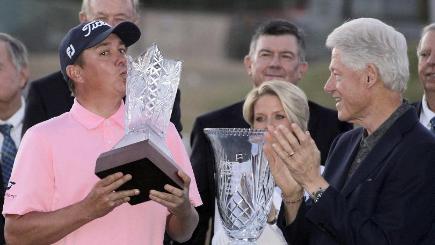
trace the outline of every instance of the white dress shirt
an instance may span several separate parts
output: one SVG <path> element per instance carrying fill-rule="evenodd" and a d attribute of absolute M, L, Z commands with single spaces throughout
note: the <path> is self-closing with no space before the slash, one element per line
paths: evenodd
<path fill-rule="evenodd" d="M 430 110 L 427 103 L 426 97 L 427 96 L 423 95 L 422 102 L 422 108 L 419 118 L 420 123 L 430 130 L 430 121 L 434 116 L 435 118 L 435 112 Z"/>
<path fill-rule="evenodd" d="M 18 150 L 19 145 L 21 141 L 21 135 L 23 123 L 24 114 L 25 110 L 25 101 L 23 97 L 21 97 L 21 106 L 10 118 L 5 121 L 4 121 L 0 119 L 0 125 L 5 124 L 10 124 L 13 126 L 11 130 L 11 137 L 13 140 Z M 3 141 L 4 138 L 2 134 L 0 134 L 0 148 L 2 147 Z"/>

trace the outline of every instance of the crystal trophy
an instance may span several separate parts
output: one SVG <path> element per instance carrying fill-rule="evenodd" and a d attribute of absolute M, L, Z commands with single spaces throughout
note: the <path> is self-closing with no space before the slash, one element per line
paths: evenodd
<path fill-rule="evenodd" d="M 101 154 L 96 161 L 95 173 L 101 178 L 120 171 L 125 174 L 131 174 L 133 178 L 120 187 L 119 190 L 140 189 L 140 195 L 131 197 L 129 204 L 138 204 L 149 200 L 149 190 L 163 191 L 164 184 L 170 184 L 176 187 L 183 188 L 183 183 L 177 174 L 178 168 L 165 143 L 166 133 L 180 78 L 181 66 L 181 61 L 164 59 L 157 46 L 154 44 L 135 60 L 128 56 L 128 72 L 126 90 L 126 97 L 125 136 L 109 151 Z"/>
<path fill-rule="evenodd" d="M 225 231 L 231 240 L 231 244 L 254 244 L 262 232 L 266 224 L 267 218 L 271 205 L 273 192 L 275 184 L 269 168 L 268 162 L 262 149 L 264 142 L 264 130 L 239 128 L 207 128 L 203 130 L 212 143 L 216 164 L 216 173 L 215 178 L 217 189 L 217 197 L 216 195 L 218 209 L 223 225 Z"/>

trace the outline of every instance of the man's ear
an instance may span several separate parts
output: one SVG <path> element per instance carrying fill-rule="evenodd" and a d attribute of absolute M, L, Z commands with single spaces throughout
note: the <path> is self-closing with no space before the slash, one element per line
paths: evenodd
<path fill-rule="evenodd" d="M 79 19 L 80 23 L 83 23 L 87 21 L 88 19 L 86 13 L 84 11 L 80 11 L 79 14 Z"/>
<path fill-rule="evenodd" d="M 133 13 L 130 21 L 134 23 L 139 26 L 140 18 L 139 14 L 135 11 L 133 12 L 135 13 Z"/>
<path fill-rule="evenodd" d="M 30 75 L 30 71 L 28 67 L 25 67 L 21 68 L 21 69 L 19 73 L 20 78 L 19 80 L 21 89 L 24 89 L 28 81 Z"/>
<path fill-rule="evenodd" d="M 367 87 L 371 87 L 375 85 L 380 79 L 380 76 L 378 68 L 373 64 L 369 63 L 371 64 L 368 64 L 366 69 L 367 73 Z"/>
<path fill-rule="evenodd" d="M 306 73 L 309 67 L 309 64 L 306 62 L 301 62 L 299 65 L 298 71 L 299 75 L 298 73 L 298 78 L 299 80 L 303 78 L 303 77 Z"/>
<path fill-rule="evenodd" d="M 252 65 L 252 61 L 253 62 L 251 57 L 249 54 L 245 56 L 244 59 L 244 63 L 245 69 L 249 76 L 253 75 L 252 74 L 251 69 Z"/>
<path fill-rule="evenodd" d="M 66 72 L 68 77 L 72 80 L 77 83 L 83 83 L 83 80 L 81 74 L 81 70 L 80 66 L 76 65 L 68 65 L 66 68 Z"/>

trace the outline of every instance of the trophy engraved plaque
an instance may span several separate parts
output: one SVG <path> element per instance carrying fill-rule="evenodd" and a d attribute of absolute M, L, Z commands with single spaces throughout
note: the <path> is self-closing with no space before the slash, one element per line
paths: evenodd
<path fill-rule="evenodd" d="M 96 161 L 95 174 L 101 178 L 120 171 L 125 174 L 131 174 L 133 178 L 121 186 L 118 190 L 140 189 L 140 195 L 131 197 L 129 203 L 133 205 L 147 201 L 149 201 L 149 190 L 165 191 L 163 188 L 166 183 L 183 189 L 183 181 L 177 176 L 178 167 L 165 143 L 166 133 L 180 78 L 181 66 L 181 61 L 164 59 L 155 43 L 135 60 L 128 56 L 128 72 L 126 90 L 126 130 L 126 134 L 110 151 L 102 153 Z"/>

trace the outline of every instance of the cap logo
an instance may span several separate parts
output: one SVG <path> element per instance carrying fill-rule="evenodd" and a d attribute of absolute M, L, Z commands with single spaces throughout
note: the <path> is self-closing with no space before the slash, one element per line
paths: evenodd
<path fill-rule="evenodd" d="M 89 36 L 93 30 L 94 30 L 100 27 L 105 25 L 109 27 L 111 27 L 111 26 L 103 21 L 97 20 L 99 21 L 93 21 L 88 23 L 83 26 L 82 31 L 84 32 L 88 31 L 87 32 L 84 36 L 85 37 Z"/>
<path fill-rule="evenodd" d="M 72 44 L 68 46 L 66 50 L 66 52 L 69 58 L 71 59 L 74 54 L 75 54 L 75 50 Z"/>

